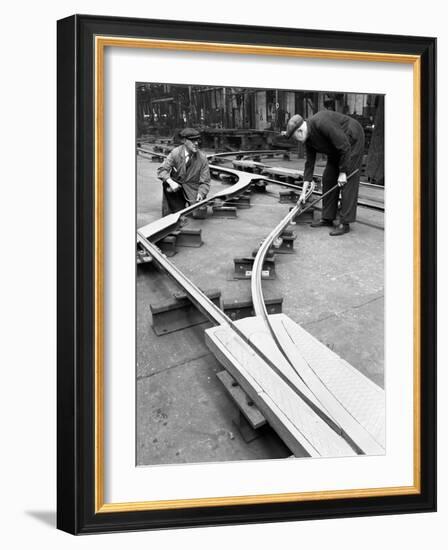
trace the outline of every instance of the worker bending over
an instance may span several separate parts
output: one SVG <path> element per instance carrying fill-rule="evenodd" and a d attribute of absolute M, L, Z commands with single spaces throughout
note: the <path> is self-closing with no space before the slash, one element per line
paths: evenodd
<path fill-rule="evenodd" d="M 342 235 L 350 231 L 350 223 L 355 222 L 360 178 L 360 172 L 364 151 L 364 132 L 362 126 L 352 117 L 334 111 L 324 110 L 318 112 L 306 121 L 298 113 L 289 119 L 284 135 L 305 144 L 306 150 L 306 158 L 303 189 L 299 201 L 303 202 L 308 187 L 313 178 L 316 153 L 321 153 L 327 155 L 327 161 L 322 180 L 323 195 L 334 186 L 338 185 L 329 195 L 323 198 L 323 206 L 321 220 L 310 225 L 313 227 L 332 226 L 331 236 L 337 236 Z M 339 193 L 341 191 L 341 205 L 339 223 L 335 228 L 333 222 L 336 218 Z"/>
<path fill-rule="evenodd" d="M 205 199 L 209 191 L 210 185 L 210 175 L 208 162 L 204 153 L 199 150 L 200 135 L 197 130 L 190 128 L 184 128 L 179 135 L 183 144 L 172 150 L 157 171 L 157 175 L 163 182 L 162 216 L 182 210 L 188 205 Z"/>

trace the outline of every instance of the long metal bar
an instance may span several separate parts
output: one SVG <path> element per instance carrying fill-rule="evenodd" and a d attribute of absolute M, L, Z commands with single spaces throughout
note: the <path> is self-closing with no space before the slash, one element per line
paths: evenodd
<path fill-rule="evenodd" d="M 249 155 L 253 156 L 257 155 L 268 154 L 284 154 L 290 152 L 285 149 L 272 149 L 270 150 L 258 150 L 236 151 L 231 151 L 219 153 L 212 153 L 206 156 L 209 158 L 215 158 L 213 157 L 224 158 L 230 156 Z"/>
<path fill-rule="evenodd" d="M 198 308 L 210 321 L 216 325 L 222 325 L 227 326 L 231 324 L 230 318 L 220 309 L 173 264 L 166 257 L 158 248 L 157 246 L 149 241 L 137 230 L 137 240 L 139 244 L 149 252 L 152 257 L 163 270 L 178 284 L 183 288 L 190 298 Z"/>
<path fill-rule="evenodd" d="M 294 358 L 289 355 L 280 342 L 270 320 L 264 300 L 261 280 L 262 267 L 267 254 L 273 243 L 276 239 L 297 214 L 305 212 L 313 207 L 326 196 L 337 188 L 338 183 L 318 198 L 303 208 L 301 204 L 296 205 L 280 222 L 263 241 L 254 260 L 251 278 L 251 291 L 255 315 L 259 316 L 263 321 L 267 329 L 280 352 L 305 385 L 309 387 L 296 367 Z M 365 453 L 350 437 L 347 433 L 341 430 L 341 434 L 357 452 Z M 348 180 L 359 171 L 355 170 L 346 178 Z M 313 189 L 309 189 L 307 194 L 309 197 Z M 319 402 L 318 396 L 309 388 Z M 350 185 L 348 181 L 346 185 Z"/>
<path fill-rule="evenodd" d="M 269 318 L 264 299 L 261 280 L 262 268 L 267 254 L 274 242 L 279 236 L 283 230 L 287 227 L 299 212 L 301 213 L 306 211 L 316 204 L 316 203 L 324 197 L 320 198 L 304 208 L 301 204 L 295 206 L 280 222 L 263 241 L 255 257 L 251 277 L 251 292 L 255 315 L 260 316 L 271 334 L 279 349 L 290 364 L 290 360 L 283 350 L 269 321 Z M 307 199 L 313 191 L 313 186 L 310 187 L 307 193 Z M 327 192 L 327 194 L 334 190 L 337 185 Z"/>
<path fill-rule="evenodd" d="M 163 253 L 158 249 L 156 245 L 147 240 L 138 230 L 137 232 L 137 240 L 140 245 L 147 250 L 154 260 L 188 295 L 191 300 L 198 308 L 211 322 L 217 326 L 226 326 L 233 330 L 238 337 L 243 340 L 245 344 L 249 346 L 255 354 L 263 360 L 295 394 L 299 396 L 302 400 L 338 434 L 342 436 L 342 429 L 329 415 L 320 404 L 319 405 L 308 397 L 247 337 L 225 313 L 221 310 L 173 264 L 169 261 Z"/>
<path fill-rule="evenodd" d="M 207 158 L 232 156 L 245 155 L 268 154 L 272 153 L 274 154 L 287 153 L 290 151 L 279 149 L 272 150 L 265 150 L 245 151 L 227 152 L 207 155 Z M 384 186 L 367 182 L 361 181 L 360 185 L 367 187 L 375 189 L 384 190 Z M 284 183 L 276 180 L 265 177 L 266 180 L 280 185 L 284 185 Z M 313 173 L 313 177 L 322 179 L 322 174 Z M 272 168 L 270 165 L 264 164 L 261 166 L 268 168 Z M 285 186 L 292 186 L 295 184 L 288 184 Z"/>
<path fill-rule="evenodd" d="M 259 315 L 263 318 L 274 338 L 275 336 L 274 332 L 269 322 L 268 314 L 264 302 L 261 281 L 261 277 L 262 267 L 267 253 L 275 240 L 296 215 L 304 213 L 312 208 L 325 197 L 334 191 L 338 187 L 338 183 L 326 192 L 306 206 L 302 206 L 302 204 L 297 204 L 281 221 L 263 241 L 255 257 L 251 277 L 251 290 L 255 314 Z M 305 197 L 307 198 L 313 193 L 314 189 L 311 184 Z M 349 179 L 355 175 L 359 170 L 357 169 L 348 176 L 346 185 L 349 185 Z"/>
<path fill-rule="evenodd" d="M 251 284 L 254 308 L 256 314 L 262 317 L 279 350 L 304 384 L 314 396 L 315 400 L 308 397 L 253 343 L 244 334 L 240 329 L 187 278 L 183 275 L 179 269 L 167 259 L 155 245 L 148 240 L 148 236 L 154 238 L 154 233 L 142 231 L 146 226 L 137 232 L 138 243 L 149 252 L 155 261 L 186 291 L 193 303 L 216 325 L 224 325 L 230 327 L 270 368 L 334 430 L 346 440 L 356 452 L 362 452 L 353 440 L 343 431 L 341 427 L 328 413 L 325 407 L 311 390 L 297 370 L 288 355 L 283 349 L 269 321 L 261 286 L 261 270 L 266 254 L 274 240 L 291 221 L 298 212 L 304 212 L 311 208 L 325 196 L 332 192 L 337 186 L 334 186 L 327 192 L 307 206 L 298 205 L 292 209 L 263 242 L 254 261 Z M 158 230 L 160 233 L 160 222 L 169 222 L 166 218 L 181 216 L 218 197 L 236 194 L 249 185 L 255 179 L 260 179 L 260 176 L 230 169 L 212 166 L 213 168 L 238 177 L 238 182 L 230 188 L 222 191 L 210 198 L 195 204 L 177 213 L 158 220 Z M 311 194 L 314 186 L 310 186 L 307 196 Z M 355 173 L 353 172 L 348 179 Z"/>
<path fill-rule="evenodd" d="M 294 189 L 300 191 L 302 187 L 296 184 L 278 181 L 263 175 L 257 175 L 257 179 L 265 181 L 269 183 L 280 185 L 287 188 Z M 367 201 L 358 198 L 357 204 L 362 207 L 384 212 L 384 205 L 376 204 L 372 201 Z M 314 194 L 319 195 L 321 199 L 322 191 L 314 191 Z M 363 182 L 359 182 L 361 186 L 367 185 L 372 186 L 372 184 L 367 184 Z M 381 186 L 375 186 L 381 189 L 385 189 Z"/>
<path fill-rule="evenodd" d="M 218 153 L 209 153 L 207 156 L 208 159 L 215 158 L 213 157 L 224 158 L 230 156 L 247 155 L 270 154 L 284 154 L 289 151 L 285 149 L 270 149 L 268 150 L 256 150 L 234 151 L 230 151 Z M 145 153 L 157 156 L 162 156 L 166 157 L 168 155 L 154 151 L 147 150 L 142 147 L 137 147 L 137 150 Z"/>
<path fill-rule="evenodd" d="M 189 206 L 180 211 L 165 216 L 139 229 L 140 233 L 146 238 L 154 242 L 159 240 L 168 234 L 180 224 L 181 218 L 195 210 L 216 200 L 224 200 L 240 194 L 249 187 L 255 178 L 255 174 L 252 174 L 218 166 L 211 165 L 210 168 L 236 177 L 239 180 L 235 184 L 223 189 L 215 194 Z"/>
<path fill-rule="evenodd" d="M 207 155 L 208 159 L 216 157 L 235 156 L 243 154 L 248 154 L 279 153 L 284 151 L 282 150 L 261 150 L 256 151 L 241 151 L 220 153 Z M 291 183 L 279 181 L 260 174 L 253 174 L 253 179 L 259 181 L 263 180 L 270 183 L 297 190 L 301 190 L 301 186 Z M 358 199 L 358 205 L 362 207 L 384 212 L 384 206 L 375 203 L 371 201 L 366 201 L 362 199 Z M 140 152 L 150 155 L 158 156 L 166 158 L 165 154 L 147 150 L 140 147 L 136 149 Z M 384 190 L 384 186 L 377 185 L 367 182 L 360 182 L 360 186 L 373 188 L 381 190 Z M 213 165 L 209 165 L 214 170 L 220 170 L 224 171 L 227 169 Z M 318 174 L 314 174 L 315 177 L 321 178 L 322 176 Z M 321 194 L 321 192 L 315 191 L 315 194 Z M 264 165 L 268 167 L 270 165 Z M 243 172 L 247 174 L 249 172 Z"/>

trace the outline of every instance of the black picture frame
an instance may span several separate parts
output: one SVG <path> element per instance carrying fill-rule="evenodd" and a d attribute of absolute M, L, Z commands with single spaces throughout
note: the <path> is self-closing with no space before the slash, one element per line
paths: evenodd
<path fill-rule="evenodd" d="M 436 507 L 436 88 L 436 42 L 435 38 L 262 27 L 80 15 L 75 15 L 58 21 L 57 106 L 58 248 L 58 354 L 57 409 L 58 423 L 57 490 L 58 496 L 57 527 L 73 534 L 168 528 L 395 514 L 435 511 Z M 420 136 L 421 195 L 420 218 L 420 358 L 420 490 L 412 494 L 253 504 L 242 504 L 150 510 L 98 511 L 95 478 L 95 409 L 101 405 L 96 402 L 94 367 L 95 355 L 95 229 L 96 217 L 94 189 L 95 167 L 95 72 L 94 39 L 98 35 L 151 39 L 298 48 L 351 52 L 370 52 L 417 56 L 420 60 L 421 131 Z"/>

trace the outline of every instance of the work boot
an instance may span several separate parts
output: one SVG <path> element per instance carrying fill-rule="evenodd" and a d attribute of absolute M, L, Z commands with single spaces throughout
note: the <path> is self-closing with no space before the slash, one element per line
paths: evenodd
<path fill-rule="evenodd" d="M 350 226 L 347 222 L 346 224 L 339 224 L 334 230 L 329 233 L 331 237 L 332 236 L 339 236 L 349 232 L 350 230 Z"/>
<path fill-rule="evenodd" d="M 310 224 L 310 227 L 316 228 L 317 227 L 333 227 L 333 223 L 331 220 L 321 219 L 318 221 L 314 222 Z"/>

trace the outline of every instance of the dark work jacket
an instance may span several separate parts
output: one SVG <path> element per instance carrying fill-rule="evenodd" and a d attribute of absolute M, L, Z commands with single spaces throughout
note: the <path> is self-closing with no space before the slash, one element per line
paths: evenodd
<path fill-rule="evenodd" d="M 308 130 L 308 136 L 305 143 L 306 149 L 306 160 L 304 174 L 304 181 L 312 181 L 316 156 L 316 153 L 326 154 L 330 162 L 338 163 L 339 171 L 348 174 L 359 166 L 354 166 L 353 163 L 361 163 L 364 146 L 364 132 L 361 125 L 352 117 L 334 111 L 324 110 L 318 112 L 307 120 Z"/>
<path fill-rule="evenodd" d="M 186 196 L 188 200 L 191 204 L 195 203 L 198 192 L 206 198 L 210 187 L 210 177 L 209 166 L 207 158 L 203 152 L 199 151 L 193 156 L 190 166 L 186 168 L 185 146 L 181 145 L 171 151 L 161 166 L 157 170 L 158 177 L 164 182 L 170 177 L 182 185 Z"/>

